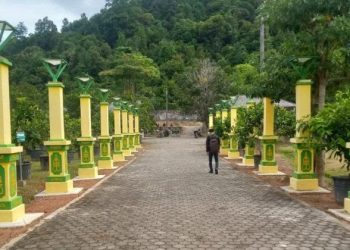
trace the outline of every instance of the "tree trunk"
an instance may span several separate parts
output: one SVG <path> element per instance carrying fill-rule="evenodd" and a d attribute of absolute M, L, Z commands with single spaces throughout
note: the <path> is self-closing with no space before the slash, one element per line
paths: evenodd
<path fill-rule="evenodd" d="M 318 111 L 322 110 L 323 109 L 325 105 L 326 91 L 328 74 L 326 70 L 320 70 L 317 77 L 318 83 Z M 325 176 L 325 151 L 321 151 L 316 157 L 315 161 L 316 165 L 316 172 L 318 175 L 319 185 L 324 187 L 326 185 Z"/>

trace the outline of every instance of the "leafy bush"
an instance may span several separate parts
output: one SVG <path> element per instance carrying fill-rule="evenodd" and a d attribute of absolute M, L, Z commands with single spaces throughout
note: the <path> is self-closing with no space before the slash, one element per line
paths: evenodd
<path fill-rule="evenodd" d="M 48 139 L 49 135 L 49 123 L 48 114 L 39 108 L 38 104 L 34 103 L 34 100 L 29 99 L 25 97 L 16 98 L 15 107 L 12 111 L 12 117 L 13 135 L 14 138 L 16 131 L 24 131 L 26 135 L 26 140 L 23 144 L 25 148 L 32 149 L 38 149 L 43 145 L 43 141 Z"/>
<path fill-rule="evenodd" d="M 275 122 L 276 134 L 279 136 L 284 136 L 290 138 L 294 137 L 295 133 L 296 124 L 296 120 L 295 111 L 291 111 L 284 108 L 283 107 L 275 106 Z"/>
<path fill-rule="evenodd" d="M 350 169 L 350 160 L 349 149 L 346 148 L 346 143 L 350 141 L 350 90 L 343 92 L 338 92 L 336 95 L 336 100 L 334 103 L 328 104 L 315 116 L 308 121 L 301 122 L 298 128 L 303 131 L 309 131 L 309 141 L 316 150 L 324 150 L 331 153 L 330 157 L 337 159 L 341 161 L 345 160 L 345 165 L 349 171 Z"/>
<path fill-rule="evenodd" d="M 229 134 L 231 131 L 230 119 L 228 116 L 223 123 L 221 119 L 214 119 L 214 128 L 215 134 L 219 136 L 220 138 L 225 139 L 229 138 Z"/>
<path fill-rule="evenodd" d="M 263 107 L 262 102 L 249 108 L 238 108 L 238 117 L 236 125 L 234 129 L 234 133 L 237 137 L 239 145 L 242 148 L 246 146 L 247 142 L 249 146 L 253 147 L 258 140 L 258 136 L 262 134 L 263 122 L 262 123 L 263 117 Z"/>

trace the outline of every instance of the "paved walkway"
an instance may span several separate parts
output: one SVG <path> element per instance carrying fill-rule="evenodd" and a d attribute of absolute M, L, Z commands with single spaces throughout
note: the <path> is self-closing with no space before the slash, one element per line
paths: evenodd
<path fill-rule="evenodd" d="M 222 161 L 219 175 L 207 174 L 207 156 L 203 150 L 204 139 L 176 138 L 147 139 L 148 150 L 132 164 L 119 172 L 94 191 L 69 208 L 35 230 L 15 245 L 13 249 L 196 249 L 339 249 L 350 250 L 350 233 L 333 219 L 320 211 L 305 206 L 291 199 L 277 188 L 273 188 L 246 175 L 233 170 L 228 164 Z"/>

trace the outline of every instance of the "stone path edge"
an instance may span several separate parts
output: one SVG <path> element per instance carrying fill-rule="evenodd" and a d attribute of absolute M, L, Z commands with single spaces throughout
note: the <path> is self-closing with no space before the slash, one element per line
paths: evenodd
<path fill-rule="evenodd" d="M 292 199 L 298 202 L 306 207 L 312 208 L 316 209 L 319 213 L 324 215 L 327 218 L 333 221 L 339 225 L 350 231 L 350 225 L 348 221 L 344 219 L 334 215 L 333 213 L 329 212 L 325 212 L 315 207 L 314 207 L 306 202 L 296 198 L 296 197 L 287 192 L 283 192 L 281 188 L 280 191 Z M 229 160 L 222 157 L 221 157 L 224 161 L 232 166 L 232 162 L 229 161 Z M 265 182 L 261 179 L 256 179 L 262 182 Z M 253 174 L 252 176 L 254 176 Z"/>
<path fill-rule="evenodd" d="M 138 157 L 135 157 L 132 159 L 124 165 L 121 166 L 115 169 L 111 174 L 106 177 L 102 179 L 93 186 L 83 193 L 78 197 L 74 199 L 62 207 L 53 212 L 45 217 L 40 218 L 40 221 L 32 227 L 30 228 L 24 233 L 14 238 L 4 245 L 0 246 L 0 250 L 5 250 L 9 249 L 13 246 L 19 241 L 23 238 L 29 233 L 46 222 L 47 221 L 53 218 L 73 204 L 80 200 L 100 186 L 102 184 L 121 170 L 129 165 L 134 162 L 137 158 Z M 141 153 L 144 152 L 143 150 Z"/>

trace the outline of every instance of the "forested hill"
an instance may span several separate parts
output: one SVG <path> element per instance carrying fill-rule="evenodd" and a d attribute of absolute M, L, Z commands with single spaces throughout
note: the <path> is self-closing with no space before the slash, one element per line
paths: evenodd
<path fill-rule="evenodd" d="M 70 110 L 73 105 L 77 91 L 75 77 L 85 73 L 91 75 L 97 82 L 96 86 L 109 87 L 115 95 L 120 95 L 127 99 L 145 99 L 151 109 L 163 109 L 165 105 L 165 87 L 169 90 L 169 108 L 194 113 L 202 108 L 203 101 L 212 104 L 220 98 L 233 94 L 231 82 L 233 66 L 250 60 L 256 62 L 259 45 L 259 26 L 255 23 L 256 10 L 262 0 L 107 0 L 104 9 L 89 19 L 82 13 L 80 20 L 70 22 L 66 19 L 63 20 L 62 30 L 58 31 L 56 25 L 46 17 L 37 21 L 34 34 L 26 35 L 26 28 L 22 23 L 17 26 L 17 38 L 6 50 L 6 56 L 14 63 L 11 72 L 11 83 L 17 86 L 24 85 L 29 88 L 28 84 L 43 89 L 44 84 L 48 81 L 48 75 L 42 66 L 41 59 L 47 57 L 65 58 L 69 65 L 62 79 L 67 87 L 66 107 Z M 200 90 L 209 87 L 204 100 Z M 78 115 L 72 107 L 71 113 Z M 203 83 L 203 78 L 207 78 Z"/>

